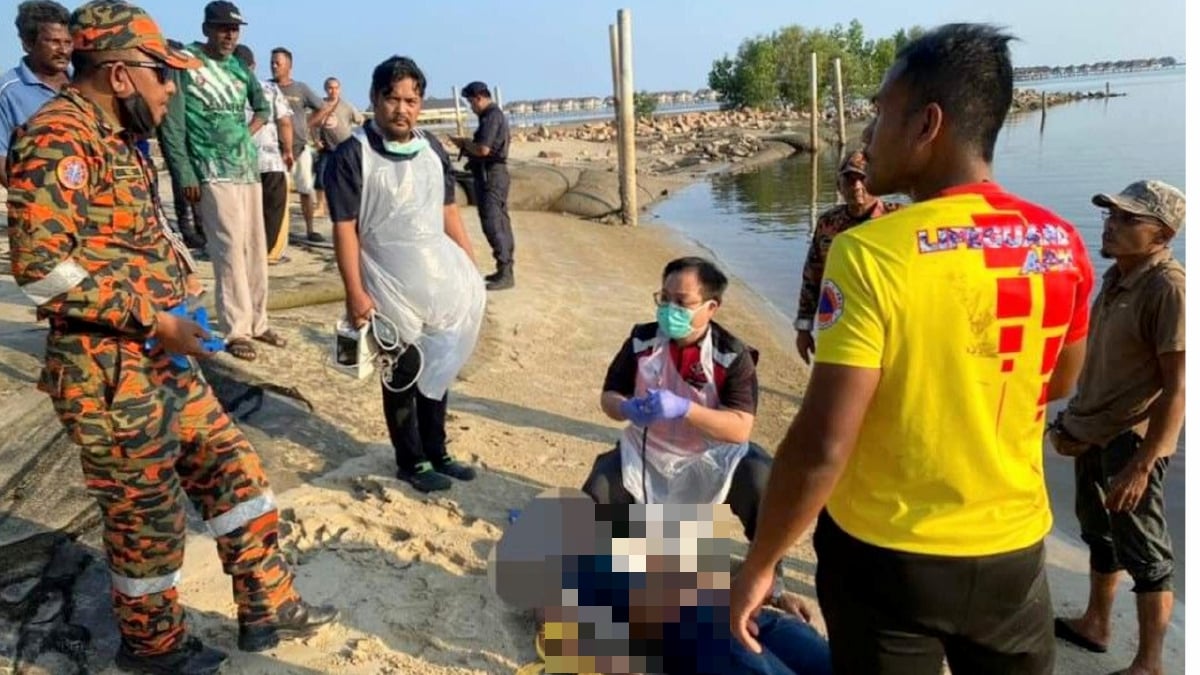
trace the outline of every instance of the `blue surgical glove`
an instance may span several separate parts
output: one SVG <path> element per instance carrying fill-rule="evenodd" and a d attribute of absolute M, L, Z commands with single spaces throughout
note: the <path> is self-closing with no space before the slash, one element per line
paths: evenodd
<path fill-rule="evenodd" d="M 690 409 L 691 401 L 668 390 L 651 389 L 646 401 L 655 420 L 662 419 L 672 420 L 684 417 Z"/>
<path fill-rule="evenodd" d="M 650 414 L 650 410 L 647 404 L 647 397 L 632 397 L 625 400 L 620 406 L 620 410 L 626 419 L 635 425 L 641 427 L 647 427 L 655 418 Z"/>

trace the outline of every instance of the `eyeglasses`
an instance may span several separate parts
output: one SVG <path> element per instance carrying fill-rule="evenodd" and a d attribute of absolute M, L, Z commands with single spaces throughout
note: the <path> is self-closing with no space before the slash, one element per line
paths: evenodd
<path fill-rule="evenodd" d="M 661 307 L 670 304 L 675 304 L 686 309 L 691 310 L 697 309 L 708 302 L 708 299 L 704 299 L 696 303 L 689 304 L 685 304 L 681 302 L 677 302 L 673 299 L 665 294 L 661 291 L 653 292 L 653 301 L 656 306 Z"/>
<path fill-rule="evenodd" d="M 1102 221 L 1113 220 L 1117 225 L 1130 226 L 1140 224 L 1158 224 L 1157 219 L 1150 217 L 1131 213 L 1118 209 L 1108 209 L 1103 212 Z"/>
<path fill-rule="evenodd" d="M 113 60 L 96 63 L 97 66 L 106 66 L 118 64 L 133 68 L 141 68 L 155 70 L 159 84 L 166 84 L 170 78 L 172 68 L 168 65 L 164 63 L 156 61 Z"/>

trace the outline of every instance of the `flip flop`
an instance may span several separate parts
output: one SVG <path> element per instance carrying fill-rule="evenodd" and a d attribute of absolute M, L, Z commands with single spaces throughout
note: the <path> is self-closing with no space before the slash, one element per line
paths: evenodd
<path fill-rule="evenodd" d="M 274 347 L 281 348 L 286 347 L 287 343 L 287 340 L 273 330 L 268 329 L 268 330 L 261 334 L 253 337 L 254 340 L 265 343 Z"/>
<path fill-rule="evenodd" d="M 1106 653 L 1108 650 L 1107 646 L 1093 641 L 1075 630 L 1063 618 L 1056 618 L 1054 624 L 1055 636 L 1092 653 Z"/>
<path fill-rule="evenodd" d="M 226 346 L 226 351 L 236 358 L 248 361 L 253 361 L 257 358 L 257 353 L 252 343 L 248 340 L 244 338 L 238 338 L 228 342 Z"/>

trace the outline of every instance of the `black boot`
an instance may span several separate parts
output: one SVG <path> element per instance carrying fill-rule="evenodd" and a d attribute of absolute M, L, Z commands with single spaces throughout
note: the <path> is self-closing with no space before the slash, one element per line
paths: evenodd
<path fill-rule="evenodd" d="M 448 455 L 438 461 L 433 463 L 434 470 L 438 473 L 462 481 L 470 481 L 475 479 L 476 473 L 473 468 L 455 460 Z"/>
<path fill-rule="evenodd" d="M 122 670 L 132 673 L 156 675 L 210 675 L 219 673 L 228 657 L 225 652 L 206 646 L 196 637 L 187 637 L 178 648 L 168 653 L 149 656 L 142 656 L 134 654 L 123 641 L 116 655 L 115 664 Z"/>
<path fill-rule="evenodd" d="M 275 647 L 283 640 L 309 636 L 316 632 L 320 627 L 333 621 L 338 617 L 339 611 L 331 606 L 314 606 L 302 600 L 297 600 L 287 604 L 278 611 L 275 621 L 264 624 L 249 626 L 239 626 L 238 646 L 240 650 L 248 652 L 260 652 Z"/>
<path fill-rule="evenodd" d="M 505 265 L 501 265 L 497 271 L 495 277 L 487 281 L 486 288 L 489 291 L 494 291 L 510 289 L 515 286 L 515 278 L 512 263 Z"/>
<path fill-rule="evenodd" d="M 409 483 L 420 492 L 425 493 L 448 490 L 453 486 L 451 480 L 434 469 L 433 465 L 428 462 L 422 462 L 413 470 L 399 469 L 396 477 Z"/>

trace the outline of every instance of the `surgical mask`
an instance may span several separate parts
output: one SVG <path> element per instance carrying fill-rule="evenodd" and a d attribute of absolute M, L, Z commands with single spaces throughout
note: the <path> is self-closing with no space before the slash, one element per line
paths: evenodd
<path fill-rule="evenodd" d="M 407 142 L 401 142 L 389 140 L 385 140 L 383 144 L 386 151 L 393 154 L 412 155 L 417 153 L 429 147 L 428 141 L 423 137 L 415 136 Z"/>
<path fill-rule="evenodd" d="M 136 91 L 129 96 L 117 99 L 119 121 L 125 132 L 137 139 L 147 138 L 152 135 L 157 126 L 149 106 L 144 97 Z"/>
<path fill-rule="evenodd" d="M 692 332 L 692 320 L 697 310 L 692 310 L 673 303 L 667 303 L 658 307 L 656 316 L 659 327 L 670 339 L 682 339 Z"/>

